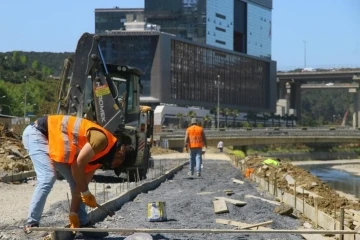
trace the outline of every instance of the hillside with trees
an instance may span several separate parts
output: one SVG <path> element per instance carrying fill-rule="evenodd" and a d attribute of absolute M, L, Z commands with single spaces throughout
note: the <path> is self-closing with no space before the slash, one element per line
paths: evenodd
<path fill-rule="evenodd" d="M 56 92 L 58 82 L 50 77 L 52 75 L 59 76 L 61 72 L 64 60 L 73 54 L 69 52 L 62 53 L 40 52 L 29 52 L 15 51 L 11 52 L 0 53 L 0 97 L 1 113 L 10 115 L 23 116 L 25 112 L 34 115 L 34 117 L 55 112 L 56 108 Z M 345 112 L 348 110 L 347 124 L 350 125 L 352 120 L 353 106 L 353 100 L 352 95 L 345 90 L 303 90 L 302 95 L 302 119 L 301 124 L 305 126 L 334 125 L 340 125 Z M 247 115 L 247 125 L 254 126 L 270 121 L 274 125 L 281 120 L 288 121 L 288 125 L 291 126 L 293 121 L 297 119 L 293 116 L 285 116 L 281 117 L 274 114 L 266 114 L 249 112 Z M 235 119 L 238 114 L 238 110 L 228 109 L 220 109 L 220 113 L 226 120 L 226 126 L 235 126 Z M 211 115 L 208 116 L 203 120 L 208 127 L 212 119 L 217 121 L 216 111 L 213 110 Z M 179 116 L 178 116 L 181 126 L 189 116 Z M 26 94 L 27 105 L 24 104 Z"/>

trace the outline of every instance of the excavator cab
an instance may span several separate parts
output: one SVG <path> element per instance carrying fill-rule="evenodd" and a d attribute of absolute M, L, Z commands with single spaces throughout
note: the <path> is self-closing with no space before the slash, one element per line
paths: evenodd
<path fill-rule="evenodd" d="M 142 73 L 139 69 L 133 67 L 122 65 L 106 63 L 99 45 L 100 36 L 84 33 L 79 41 L 75 53 L 74 60 L 70 59 L 65 60 L 63 71 L 61 75 L 59 87 L 59 99 L 58 114 L 63 114 L 72 115 L 88 119 L 95 122 L 106 129 L 118 138 L 119 143 L 130 145 L 137 150 L 136 159 L 134 159 L 132 166 L 116 169 L 115 172 L 118 176 L 122 173 L 126 173 L 129 180 L 142 179 L 146 178 L 146 174 L 149 167 L 151 141 L 153 132 L 153 112 L 150 108 L 145 110 L 140 105 L 140 95 L 142 91 L 141 79 Z"/>

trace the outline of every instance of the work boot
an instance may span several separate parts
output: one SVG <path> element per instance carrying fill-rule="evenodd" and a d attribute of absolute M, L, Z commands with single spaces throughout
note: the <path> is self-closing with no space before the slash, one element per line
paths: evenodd
<path fill-rule="evenodd" d="M 197 177 L 200 177 L 201 175 L 201 173 L 199 172 L 197 172 Z"/>
<path fill-rule="evenodd" d="M 78 231 L 80 232 L 77 232 L 75 237 L 73 238 L 76 239 L 81 239 L 89 237 L 94 238 L 104 238 L 108 236 L 110 234 L 107 232 L 84 232 Z M 90 222 L 89 222 L 86 224 L 80 225 L 80 228 L 92 228 L 96 229 L 96 227 Z"/>
<path fill-rule="evenodd" d="M 193 176 L 193 174 L 190 170 L 187 175 L 189 176 Z"/>
<path fill-rule="evenodd" d="M 26 235 L 27 238 L 36 239 L 40 239 L 48 235 L 48 232 L 40 231 L 32 231 L 32 228 L 36 228 L 39 227 L 39 224 L 34 223 L 32 224 L 26 223 L 23 229 L 23 230 Z"/>

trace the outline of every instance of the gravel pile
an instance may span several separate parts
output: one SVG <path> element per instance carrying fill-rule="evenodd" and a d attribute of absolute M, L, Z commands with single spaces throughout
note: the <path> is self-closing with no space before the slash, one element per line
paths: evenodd
<path fill-rule="evenodd" d="M 251 224 L 272 220 L 275 222 L 268 226 L 274 229 L 297 229 L 301 224 L 299 220 L 290 217 L 277 215 L 273 211 L 275 205 L 256 199 L 244 199 L 244 196 L 248 194 L 263 197 L 256 188 L 255 184 L 245 181 L 243 185 L 232 183 L 231 178 L 235 178 L 243 180 L 238 170 L 232 167 L 229 162 L 221 161 L 209 161 L 205 162 L 204 170 L 201 177 L 188 178 L 187 174 L 188 170 L 187 167 L 174 176 L 174 178 L 163 183 L 160 187 L 153 191 L 141 194 L 133 201 L 126 204 L 119 210 L 113 218 L 106 219 L 102 222 L 97 224 L 97 227 L 106 228 L 179 228 L 232 229 L 232 226 L 216 224 L 214 219 L 221 218 L 244 222 Z M 154 239 L 178 240 L 189 239 L 204 239 L 211 240 L 226 239 L 230 240 L 241 239 L 288 239 L 292 240 L 303 239 L 300 235 L 282 234 L 243 234 L 239 235 L 231 234 L 153 234 Z M 228 198 L 246 201 L 248 204 L 243 207 L 237 207 L 228 203 L 229 213 L 215 215 L 213 208 L 213 203 L 214 197 L 219 196 L 227 197 L 224 193 L 224 189 L 232 189 L 235 194 Z M 147 203 L 154 201 L 165 201 L 168 219 L 166 222 L 147 222 Z M 126 236 L 110 232 L 109 239 L 122 239 Z"/>

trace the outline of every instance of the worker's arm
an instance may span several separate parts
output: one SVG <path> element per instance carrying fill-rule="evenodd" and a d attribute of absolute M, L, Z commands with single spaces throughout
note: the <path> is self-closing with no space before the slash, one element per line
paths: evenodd
<path fill-rule="evenodd" d="M 207 142 L 207 140 L 203 129 L 202 132 L 202 136 L 203 142 L 206 148 L 208 147 Z"/>
<path fill-rule="evenodd" d="M 88 191 L 88 188 L 85 175 L 85 167 L 95 155 L 95 153 L 93 149 L 90 144 L 91 143 L 86 143 L 82 149 L 80 151 L 75 162 L 71 165 L 72 174 L 74 179 L 76 183 L 76 188 L 75 193 L 85 192 Z"/>
<path fill-rule="evenodd" d="M 185 147 L 188 146 L 189 141 L 188 130 L 186 130 L 186 132 L 184 140 L 184 145 Z"/>

